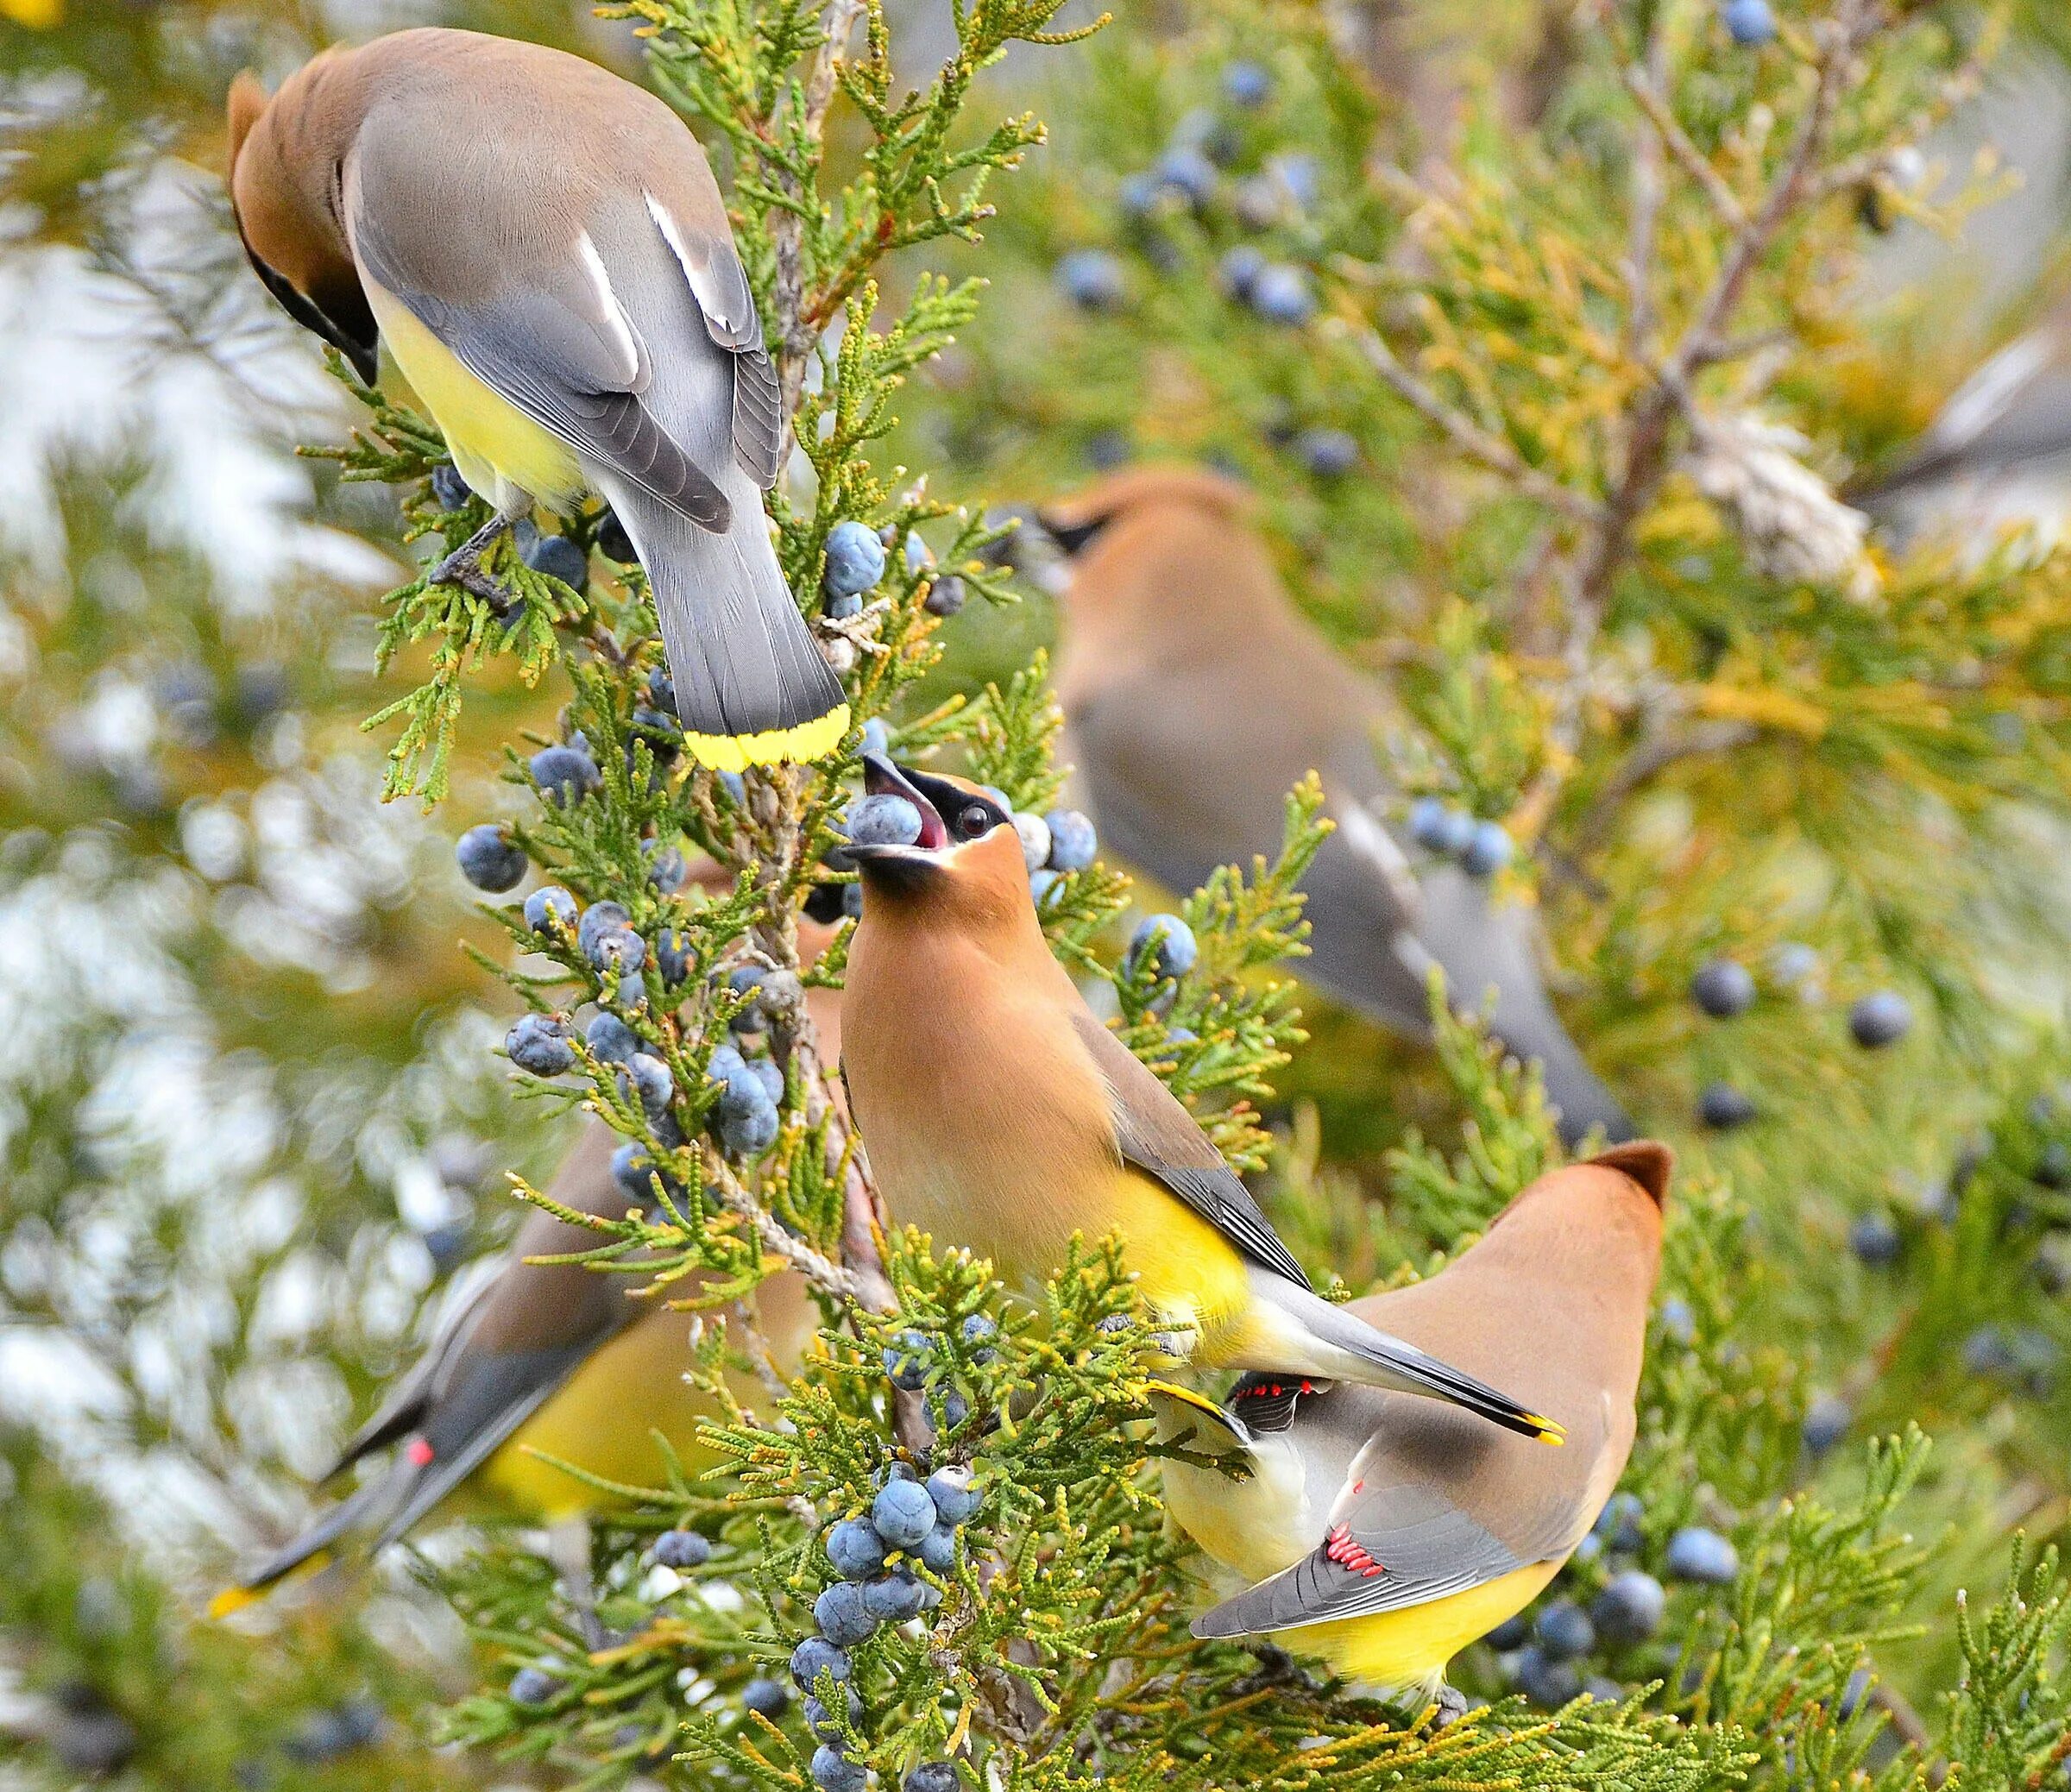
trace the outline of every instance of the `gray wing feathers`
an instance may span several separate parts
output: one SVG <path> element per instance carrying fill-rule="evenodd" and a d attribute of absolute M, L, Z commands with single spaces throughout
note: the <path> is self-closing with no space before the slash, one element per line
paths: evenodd
<path fill-rule="evenodd" d="M 1174 1165 L 1159 1161 L 1146 1151 L 1133 1147 L 1125 1122 L 1117 1126 L 1117 1141 L 1124 1160 L 1157 1179 L 1252 1259 L 1306 1289 L 1311 1286 L 1306 1273 L 1233 1172 Z"/>
<path fill-rule="evenodd" d="M 1110 1111 L 1117 1151 L 1124 1161 L 1156 1179 L 1247 1255 L 1304 1291 L 1310 1290 L 1308 1279 L 1238 1177 L 1225 1165 L 1214 1146 L 1170 1091 L 1090 1011 L 1074 1009 L 1073 1025 L 1110 1093 Z"/>
<path fill-rule="evenodd" d="M 378 1549 L 402 1536 L 479 1466 L 563 1386 L 594 1350 L 598 1340 L 589 1338 L 563 1348 L 500 1355 L 470 1361 L 421 1429 L 433 1452 L 431 1462 L 421 1466 L 404 1461 L 391 1474 L 409 1477 L 374 1547 Z"/>
<path fill-rule="evenodd" d="M 264 1589 L 350 1533 L 381 1525 L 375 1549 L 400 1537 L 472 1472 L 559 1389 L 599 1342 L 589 1337 L 560 1349 L 470 1358 L 457 1344 L 464 1325 L 426 1361 L 437 1367 L 412 1375 L 419 1388 L 414 1412 L 404 1413 L 400 1397 L 385 1410 L 386 1434 L 348 1449 L 340 1467 L 375 1443 L 416 1430 L 432 1449 L 427 1462 L 399 1456 L 384 1473 L 347 1496 L 242 1583 L 249 1590 Z"/>
<path fill-rule="evenodd" d="M 735 352 L 733 440 L 739 462 L 761 491 L 773 488 L 780 470 L 784 425 L 780 389 L 775 369 L 759 341 L 752 348 Z"/>
<path fill-rule="evenodd" d="M 1302 1562 L 1215 1607 L 1193 1622 L 1197 1638 L 1231 1638 L 1405 1609 L 1468 1590 L 1525 1565 L 1510 1550 L 1465 1514 L 1426 1494 L 1426 1511 L 1375 1530 L 1335 1525 L 1324 1543 Z M 1413 1489 L 1399 1491 L 1413 1500 Z"/>

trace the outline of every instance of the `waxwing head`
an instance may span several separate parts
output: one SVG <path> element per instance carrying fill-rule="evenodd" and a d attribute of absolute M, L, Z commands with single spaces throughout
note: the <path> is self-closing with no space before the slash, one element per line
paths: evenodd
<path fill-rule="evenodd" d="M 344 53 L 328 50 L 296 72 L 270 100 L 249 70 L 240 74 L 231 85 L 227 104 L 230 150 L 228 184 L 241 238 L 263 284 L 294 319 L 343 352 L 362 380 L 371 383 L 376 374 L 377 328 L 353 259 L 343 223 L 343 169 L 361 116 L 361 97 Z"/>
<path fill-rule="evenodd" d="M 1548 1171 L 1521 1190 L 1490 1224 L 1490 1237 L 1506 1239 L 1510 1248 L 1531 1250 L 1549 1278 L 1563 1268 L 1575 1280 L 1591 1284 L 1637 1273 L 1649 1288 L 1658 1270 L 1665 1201 L 1674 1160 L 1667 1146 L 1644 1139 L 1622 1144 L 1587 1160 Z"/>
<path fill-rule="evenodd" d="M 1104 555 L 1143 526 L 1185 526 L 1205 518 L 1224 523 L 1247 518 L 1255 507 L 1253 495 L 1235 480 L 1203 468 L 1176 465 L 1150 465 L 1124 469 L 1071 496 L 1047 505 L 1036 512 L 1036 521 L 1078 574 L 1096 555 Z M 1075 578 L 1069 582 L 1071 594 L 1080 595 L 1098 582 Z"/>
<path fill-rule="evenodd" d="M 900 910 L 998 923 L 1035 915 L 1021 844 L 1008 809 L 969 781 L 903 770 L 879 754 L 863 755 L 865 792 L 871 796 L 899 796 L 912 803 L 921 818 L 920 837 L 910 844 L 852 845 L 844 849 L 859 869 L 869 901 Z"/>

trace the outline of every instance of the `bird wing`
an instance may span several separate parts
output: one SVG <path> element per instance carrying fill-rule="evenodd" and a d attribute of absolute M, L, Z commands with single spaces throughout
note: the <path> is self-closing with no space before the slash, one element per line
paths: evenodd
<path fill-rule="evenodd" d="M 668 157 L 576 206 L 535 204 L 525 182 L 492 179 L 473 204 L 456 204 L 437 190 L 445 173 L 422 154 L 421 120 L 402 103 L 370 110 L 346 173 L 343 194 L 349 240 L 365 275 L 402 303 L 473 374 L 582 455 L 617 474 L 705 529 L 724 531 L 732 512 L 716 475 L 658 413 L 682 408 L 658 402 L 683 356 L 674 323 L 686 285 L 708 336 L 731 365 L 733 456 L 762 488 L 774 483 L 782 431 L 780 398 L 748 286 L 696 140 L 673 118 L 665 135 L 647 121 L 643 147 Z M 671 349 L 658 370 L 648 335 Z M 667 184 L 666 204 L 642 181 Z M 699 181 L 709 191 L 708 205 L 695 205 Z M 537 154 L 511 160 L 536 166 Z"/>
<path fill-rule="evenodd" d="M 1193 1625 L 1197 1637 L 1233 1637 L 1404 1609 L 1468 1590 L 1536 1562 L 1567 1554 L 1589 1517 L 1574 1494 L 1567 1467 L 1548 1471 L 1544 1450 L 1416 1396 L 1340 1387 L 1302 1403 L 1297 1428 L 1355 1424 L 1370 1439 L 1355 1457 L 1319 1543 L 1304 1560 L 1205 1613 Z M 1595 1457 L 1590 1423 L 1586 1418 L 1563 1456 Z"/>
<path fill-rule="evenodd" d="M 1302 1287 L 1310 1288 L 1308 1278 L 1243 1185 L 1178 1099 L 1088 1010 L 1073 1014 L 1073 1024 L 1110 1091 L 1115 1145 L 1124 1161 L 1162 1184 L 1246 1256 Z"/>
<path fill-rule="evenodd" d="M 416 1429 L 425 1413 L 444 1372 L 463 1345 L 473 1319 L 502 1279 L 504 1266 L 498 1266 L 497 1272 L 478 1280 L 442 1317 L 436 1336 L 424 1354 L 390 1392 L 379 1408 L 344 1446 L 320 1480 L 330 1481 L 370 1452 L 399 1440 Z"/>
<path fill-rule="evenodd" d="M 414 1435 L 431 1450 L 406 1504 L 405 1530 L 513 1431 L 582 1361 L 646 1311 L 626 1298 L 624 1281 L 576 1265 L 531 1262 L 527 1259 L 565 1254 L 595 1247 L 598 1235 L 537 1210 L 527 1217 L 495 1271 L 452 1311 L 425 1357 L 342 1455 L 339 1468 L 381 1444 Z M 570 1207 L 605 1218 L 620 1217 L 631 1204 L 609 1173 L 613 1135 L 600 1124 L 578 1141 L 552 1186 L 553 1198 Z"/>

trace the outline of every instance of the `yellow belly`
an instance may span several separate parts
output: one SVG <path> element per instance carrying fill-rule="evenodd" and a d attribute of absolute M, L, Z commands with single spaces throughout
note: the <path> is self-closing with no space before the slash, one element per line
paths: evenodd
<path fill-rule="evenodd" d="M 1475 1588 L 1397 1612 L 1275 1632 L 1275 1640 L 1294 1653 L 1323 1657 L 1338 1673 L 1355 1682 L 1382 1688 L 1436 1686 L 1454 1655 L 1527 1606 L 1551 1581 L 1560 1565 L 1557 1561 L 1530 1564 Z"/>
<path fill-rule="evenodd" d="M 1244 1261 L 1220 1233 L 1153 1179 L 1116 1163 L 1046 1185 L 1038 1195 L 986 1184 L 982 1166 L 952 1156 L 908 1166 L 918 1173 L 899 1178 L 891 1204 L 894 1222 L 916 1225 L 929 1234 L 937 1249 L 961 1247 L 990 1261 L 1002 1280 L 1033 1298 L 1061 1267 L 1075 1233 L 1089 1251 L 1111 1231 L 1123 1240 L 1124 1267 L 1134 1276 L 1161 1326 L 1198 1333 L 1203 1341 L 1223 1338 L 1239 1324 L 1249 1298 Z M 888 1158 L 903 1160 L 900 1141 L 891 1144 Z"/>
<path fill-rule="evenodd" d="M 652 1433 L 660 1430 L 692 1479 L 716 1464 L 717 1456 L 697 1438 L 697 1424 L 718 1416 L 714 1399 L 684 1380 L 690 1365 L 690 1314 L 658 1309 L 603 1346 L 469 1479 L 462 1505 L 480 1503 L 548 1524 L 610 1504 L 608 1498 L 530 1451 L 565 1461 L 603 1479 L 645 1487 L 664 1484 L 666 1466 Z M 820 1317 L 800 1275 L 784 1273 L 763 1284 L 755 1296 L 759 1328 L 786 1374 L 796 1370 Z M 765 1410 L 769 1399 L 759 1380 L 748 1371 L 729 1368 L 726 1380 L 742 1405 Z"/>
<path fill-rule="evenodd" d="M 395 297 L 369 280 L 363 280 L 371 307 L 393 358 L 444 434 L 457 468 L 472 488 L 507 514 L 530 509 L 528 497 L 562 507 L 584 490 L 588 483 L 575 454 L 570 447 L 474 374 Z"/>

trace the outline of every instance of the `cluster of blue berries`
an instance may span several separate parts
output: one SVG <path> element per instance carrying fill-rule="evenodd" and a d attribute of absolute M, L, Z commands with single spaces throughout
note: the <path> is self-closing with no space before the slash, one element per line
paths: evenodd
<path fill-rule="evenodd" d="M 879 584 L 886 571 L 890 550 L 900 545 L 898 531 L 892 525 L 878 531 L 853 519 L 835 523 L 827 537 L 822 584 L 824 613 L 834 620 L 847 620 L 860 613 L 866 594 Z M 966 602 L 964 582 L 958 575 L 935 574 L 935 556 L 917 531 L 908 531 L 900 549 L 907 572 L 918 582 L 926 581 L 922 606 L 929 613 L 946 618 L 960 612 Z"/>
<path fill-rule="evenodd" d="M 1618 1654 L 1648 1643 L 1660 1632 L 1668 1597 L 1661 1580 L 1629 1561 L 1644 1545 L 1642 1503 L 1630 1493 L 1614 1493 L 1574 1557 L 1577 1564 L 1591 1564 L 1606 1556 L 1628 1558 L 1625 1565 L 1615 1567 L 1587 1604 L 1564 1594 L 1528 1613 L 1520 1613 L 1489 1632 L 1485 1640 L 1495 1652 L 1501 1681 L 1541 1708 L 1556 1709 L 1586 1692 L 1599 1701 L 1615 1702 L 1625 1697 L 1626 1687 L 1605 1674 L 1587 1674 L 1588 1657 L 1602 1649 Z M 1662 1562 L 1669 1578 L 1702 1585 L 1729 1585 L 1740 1573 L 1737 1554 L 1729 1540 L 1704 1526 L 1685 1526 L 1671 1536 Z"/>
<path fill-rule="evenodd" d="M 1706 1015 L 1721 1020 L 1738 1017 L 1753 1006 L 1759 994 L 1756 978 L 1745 965 L 1732 958 L 1719 955 L 1701 965 L 1692 977 L 1689 989 L 1693 1002 Z M 1898 1042 L 1910 1030 L 1913 1021 L 1910 1003 L 1898 991 L 1879 990 L 1862 997 L 1851 1006 L 1848 1018 L 1851 1037 L 1864 1049 L 1880 1049 Z M 1799 942 L 1784 942 L 1771 953 L 1769 969 L 1774 982 L 1807 1002 L 1820 999 L 1820 961 L 1813 949 Z M 1701 1122 L 1713 1130 L 1729 1130 L 1747 1124 L 1759 1116 L 1759 1107 L 1745 1091 L 1728 1081 L 1713 1081 L 1699 1091 L 1698 1110 Z"/>
<path fill-rule="evenodd" d="M 944 1379 L 950 1365 L 933 1338 L 918 1330 L 908 1329 L 897 1332 L 881 1353 L 885 1374 L 895 1387 L 908 1393 L 923 1393 L 932 1383 Z M 998 1357 L 993 1341 L 998 1334 L 996 1323 L 982 1312 L 967 1315 L 958 1329 L 963 1354 L 974 1367 L 983 1368 Z M 969 1415 L 969 1402 L 955 1386 L 945 1386 L 940 1396 L 942 1425 L 951 1432 L 961 1427 Z"/>
<path fill-rule="evenodd" d="M 587 591 L 589 574 L 589 552 L 578 540 L 567 535 L 541 531 L 529 518 L 513 524 L 511 538 L 521 560 L 531 570 L 555 578 L 580 594 Z M 433 468 L 430 481 L 432 496 L 443 511 L 450 513 L 464 509 L 474 494 L 456 467 L 447 462 Z M 636 557 L 614 517 L 607 512 L 597 531 L 598 544 L 615 559 L 629 563 Z M 626 548 L 622 554 L 611 551 L 621 541 Z M 607 543 L 606 531 L 615 531 L 615 539 Z"/>
<path fill-rule="evenodd" d="M 826 539 L 822 583 L 824 612 L 834 619 L 847 619 L 861 613 L 864 594 L 877 586 L 884 574 L 887 562 L 885 545 L 878 532 L 859 520 L 846 519 L 834 525 Z"/>
<path fill-rule="evenodd" d="M 911 1465 L 897 1462 L 883 1474 L 867 1512 L 837 1522 L 824 1535 L 824 1553 L 838 1578 L 820 1593 L 813 1608 L 817 1633 L 801 1641 L 790 1657 L 790 1676 L 804 1696 L 803 1716 L 817 1745 L 809 1770 L 821 1792 L 864 1792 L 868 1770 L 845 1745 L 863 1715 L 850 1651 L 868 1642 L 883 1627 L 906 1623 L 941 1604 L 942 1589 L 915 1567 L 938 1577 L 954 1573 L 960 1530 L 982 1503 L 968 1469 L 953 1465 L 937 1468 L 923 1482 Z M 947 1762 L 930 1762 L 908 1774 L 904 1792 L 953 1792 L 956 1771 Z M 773 1719 L 789 1701 L 780 1684 L 758 1679 L 743 1692 L 744 1705 Z"/>
<path fill-rule="evenodd" d="M 1272 72 L 1256 61 L 1239 59 L 1225 66 L 1221 85 L 1224 109 L 1198 107 L 1180 118 L 1167 145 L 1149 167 L 1125 178 L 1117 193 L 1120 210 L 1153 264 L 1169 268 L 1178 261 L 1177 251 L 1157 227 L 1168 217 L 1183 215 L 1203 219 L 1224 211 L 1238 228 L 1262 232 L 1295 219 L 1316 202 L 1319 183 L 1314 158 L 1298 152 L 1271 154 L 1250 174 L 1230 173 L 1244 154 L 1243 134 L 1234 115 L 1258 110 L 1272 98 Z M 1309 272 L 1294 262 L 1270 258 L 1257 244 L 1241 243 L 1226 251 L 1218 265 L 1218 280 L 1224 293 L 1268 321 L 1291 329 L 1309 322 L 1319 305 Z M 1111 311 L 1127 305 L 1130 282 L 1123 260 L 1108 249 L 1081 247 L 1061 256 L 1055 270 L 1056 285 L 1072 304 L 1090 312 Z"/>
<path fill-rule="evenodd" d="M 727 990 L 743 1002 L 728 1022 L 733 1037 L 713 1050 L 706 1074 L 719 1093 L 710 1110 L 710 1129 L 723 1151 L 736 1159 L 751 1160 L 767 1151 L 777 1137 L 785 1078 L 771 1057 L 750 1054 L 766 1040 L 771 1015 L 796 1006 L 803 995 L 796 973 L 746 965 L 725 974 Z M 645 988 L 628 982 L 648 962 L 649 944 L 633 927 L 622 904 L 603 900 L 582 909 L 566 889 L 552 884 L 531 893 L 523 909 L 527 923 L 545 942 L 574 946 L 619 994 L 619 1006 L 635 1015 L 645 1002 Z M 670 1150 L 685 1141 L 673 1110 L 677 1088 L 673 1072 L 624 1015 L 607 1007 L 590 1019 L 582 1035 L 584 1047 L 597 1062 L 615 1066 L 620 1091 L 643 1112 L 656 1139 Z M 575 1027 L 561 1015 L 532 1013 L 521 1017 L 506 1035 L 505 1053 L 517 1067 L 540 1077 L 560 1076 L 577 1067 Z M 619 1148 L 613 1160 L 614 1176 L 630 1199 L 649 1200 L 659 1167 L 644 1146 L 630 1141 Z M 690 942 L 680 930 L 664 927 L 656 935 L 652 959 L 665 986 L 674 989 L 686 983 L 694 963 Z"/>
<path fill-rule="evenodd" d="M 1448 804 L 1432 795 L 1414 801 L 1408 813 L 1408 829 L 1412 840 L 1427 852 L 1457 860 L 1471 877 L 1489 877 L 1510 864 L 1514 855 L 1514 843 L 1506 829 L 1495 821 L 1477 820 L 1471 813 Z"/>

